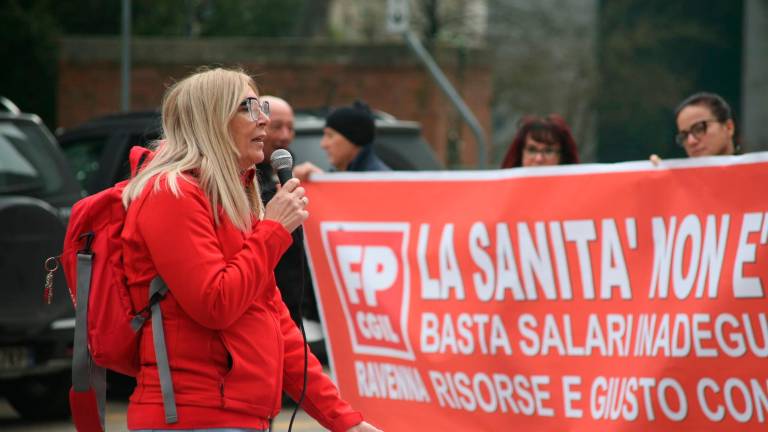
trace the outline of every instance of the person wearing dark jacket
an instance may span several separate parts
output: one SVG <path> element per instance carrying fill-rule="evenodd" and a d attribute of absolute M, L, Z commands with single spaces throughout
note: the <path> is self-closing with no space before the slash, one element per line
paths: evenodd
<path fill-rule="evenodd" d="M 299 325 L 301 316 L 318 323 L 319 317 L 311 281 L 310 273 L 305 255 L 301 230 L 297 230 L 292 233 L 293 241 L 278 263 L 275 269 L 276 282 L 293 320 Z M 276 193 L 279 181 L 270 163 L 272 152 L 278 149 L 282 149 L 290 151 L 289 147 L 295 137 L 293 109 L 287 101 L 274 96 L 262 96 L 261 100 L 269 104 L 270 114 L 270 122 L 267 128 L 267 135 L 264 139 L 264 160 L 256 165 L 262 201 L 266 205 Z"/>
<path fill-rule="evenodd" d="M 285 100 L 274 96 L 264 95 L 260 99 L 268 104 L 270 112 L 270 122 L 267 127 L 267 134 L 264 140 L 264 160 L 256 165 L 262 200 L 266 204 L 275 194 L 277 190 L 278 179 L 271 166 L 270 161 L 272 153 L 278 149 L 282 149 L 290 151 L 289 147 L 295 137 L 294 122 L 295 121 L 293 109 Z"/>
<path fill-rule="evenodd" d="M 335 170 L 339 172 L 349 171 L 353 172 L 370 171 L 387 171 L 391 169 L 373 152 L 373 142 L 375 138 L 375 124 L 373 115 L 367 104 L 359 100 L 348 106 L 344 106 L 336 109 L 327 117 L 323 135 L 320 145 L 327 155 L 329 161 Z M 294 168 L 294 176 L 303 181 L 307 181 L 310 174 L 323 172 L 320 168 L 308 162 L 306 162 Z"/>

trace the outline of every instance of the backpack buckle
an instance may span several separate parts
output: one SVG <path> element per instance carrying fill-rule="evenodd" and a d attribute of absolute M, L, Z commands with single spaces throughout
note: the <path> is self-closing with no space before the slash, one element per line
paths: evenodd
<path fill-rule="evenodd" d="M 137 331 L 141 329 L 147 318 L 147 317 L 140 312 L 140 313 L 135 315 L 131 321 L 131 327 L 134 332 L 139 332 Z"/>
<path fill-rule="evenodd" d="M 78 240 L 82 240 L 85 236 L 85 247 L 82 249 L 78 250 L 78 253 L 92 254 L 91 246 L 94 238 L 95 234 L 93 231 L 89 231 L 78 236 Z"/>

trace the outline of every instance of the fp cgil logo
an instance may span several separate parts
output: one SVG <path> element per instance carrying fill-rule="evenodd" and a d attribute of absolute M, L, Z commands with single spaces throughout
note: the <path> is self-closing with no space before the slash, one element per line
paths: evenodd
<path fill-rule="evenodd" d="M 348 326 L 354 352 L 361 354 L 371 354 L 413 360 L 414 355 L 408 335 L 408 313 L 410 289 L 409 269 L 406 256 L 409 227 L 408 223 L 375 223 L 323 222 L 320 227 L 323 243 Z"/>

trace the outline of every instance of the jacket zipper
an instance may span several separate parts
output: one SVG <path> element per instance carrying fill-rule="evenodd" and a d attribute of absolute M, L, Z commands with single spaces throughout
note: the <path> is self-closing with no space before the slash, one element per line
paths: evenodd
<path fill-rule="evenodd" d="M 219 385 L 220 389 L 220 393 L 221 407 L 224 408 L 226 407 L 225 388 L 225 384 L 226 374 L 220 378 L 220 383 Z M 225 339 L 219 331 L 218 335 L 227 353 L 228 358 L 232 359 L 232 364 L 230 370 L 226 373 L 230 373 L 234 367 L 234 360 L 231 355 L 231 350 L 228 344 Z"/>

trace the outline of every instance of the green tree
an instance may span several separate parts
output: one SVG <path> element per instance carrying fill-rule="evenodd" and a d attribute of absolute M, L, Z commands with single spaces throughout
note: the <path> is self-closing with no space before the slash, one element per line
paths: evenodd
<path fill-rule="evenodd" d="M 672 138 L 675 131 L 673 112 L 677 104 L 692 92 L 704 90 L 719 93 L 729 101 L 735 109 L 739 108 L 742 1 L 715 1 L 703 3 L 693 0 L 668 1 L 664 0 L 613 0 L 600 2 L 600 40 L 598 51 L 601 80 L 598 95 L 599 127 L 599 159 L 605 162 L 646 159 L 652 152 L 668 157 L 685 155 L 683 151 L 675 145 Z"/>
<path fill-rule="evenodd" d="M 121 33 L 121 22 L 122 2 L 118 0 L 70 0 L 68 1 L 53 1 L 51 5 L 63 33 L 68 34 L 106 35 L 117 34 Z"/>
<path fill-rule="evenodd" d="M 280 37 L 293 36 L 296 28 L 295 23 L 302 8 L 303 0 L 283 0 L 278 2 L 270 0 L 218 0 L 214 2 L 209 2 L 202 24 L 201 35 L 206 36 L 245 36 L 268 37 Z"/>
<path fill-rule="evenodd" d="M 3 42 L 3 68 L 0 68 L 0 94 L 11 99 L 24 111 L 38 113 L 50 127 L 56 126 L 57 60 L 57 40 L 63 35 L 117 35 L 121 34 L 122 2 L 115 0 L 0 0 L 0 37 Z M 297 35 L 308 36 L 306 23 L 325 19 L 316 15 L 325 10 L 325 0 L 275 0 L 132 0 L 132 29 L 135 36 L 182 36 L 191 37 L 224 36 L 280 37 Z"/>
<path fill-rule="evenodd" d="M 0 38 L 3 42 L 3 66 L 0 70 L 0 94 L 14 101 L 23 111 L 37 113 L 50 126 L 55 125 L 56 67 L 57 62 L 56 45 L 58 30 L 57 24 L 52 15 L 49 0 L 0 0 Z"/>
<path fill-rule="evenodd" d="M 303 12 L 313 10 L 306 5 L 313 0 L 132 0 L 132 30 L 134 35 L 147 36 L 183 36 L 187 37 L 214 36 L 246 36 L 269 37 L 291 36 L 298 30 L 295 24 L 302 16 Z M 121 1 L 85 0 L 70 0 L 55 4 L 56 15 L 61 21 L 64 33 L 69 34 L 119 34 L 121 30 Z"/>

